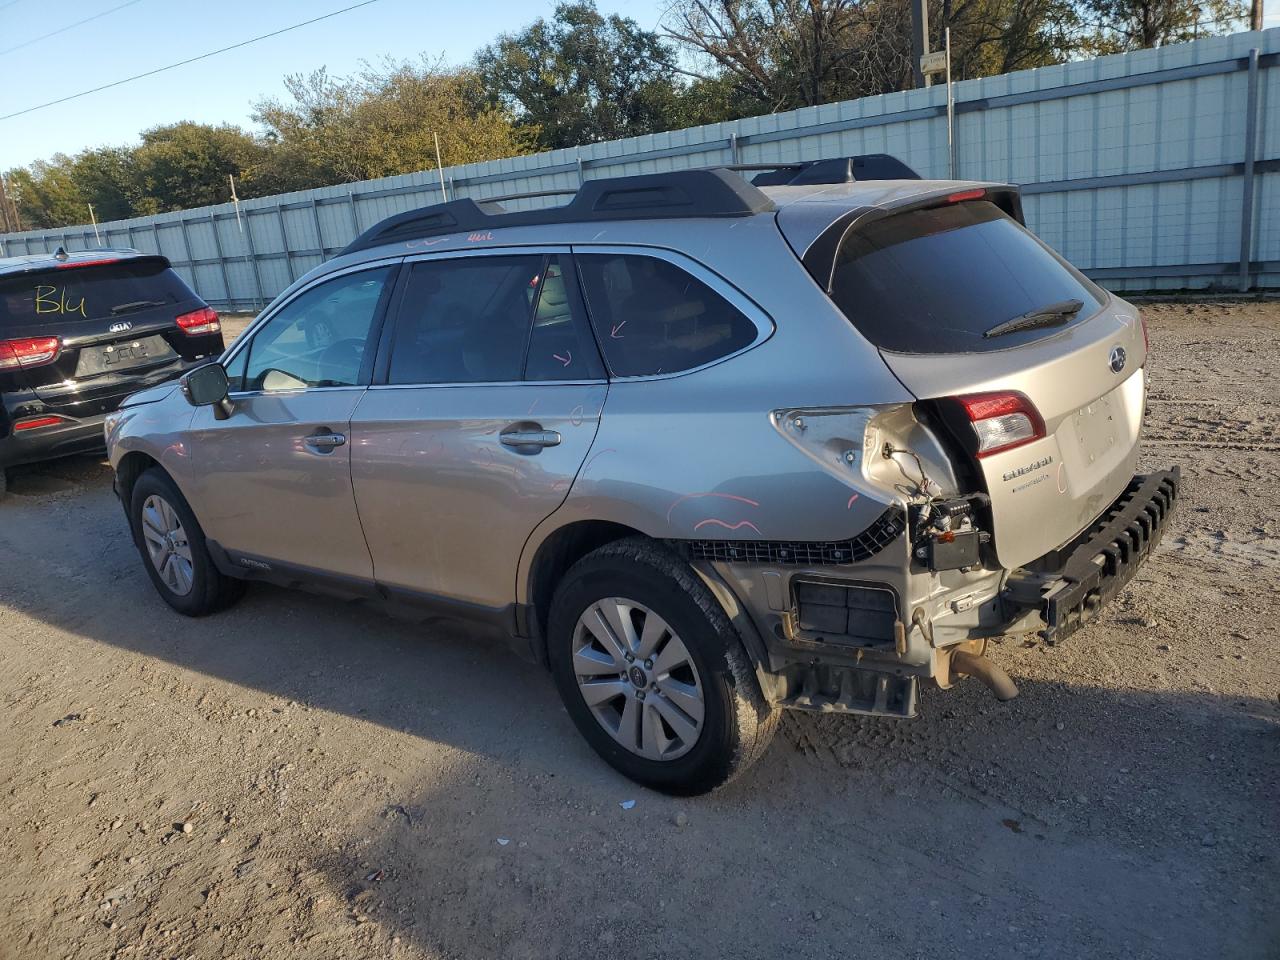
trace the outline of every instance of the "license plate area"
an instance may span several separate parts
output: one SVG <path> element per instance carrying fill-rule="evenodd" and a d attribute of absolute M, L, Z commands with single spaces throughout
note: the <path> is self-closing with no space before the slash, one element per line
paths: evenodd
<path fill-rule="evenodd" d="M 175 359 L 177 355 L 162 335 L 146 337 L 99 346 L 83 347 L 80 351 L 75 376 L 79 378 L 157 364 Z"/>

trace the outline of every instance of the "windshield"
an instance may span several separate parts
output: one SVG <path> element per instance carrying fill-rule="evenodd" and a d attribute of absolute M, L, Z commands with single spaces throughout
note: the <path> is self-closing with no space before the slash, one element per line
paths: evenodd
<path fill-rule="evenodd" d="M 908 353 L 970 353 L 1012 347 L 1052 336 L 1071 324 L 1089 318 L 1102 304 L 1102 295 L 1092 283 L 1062 261 L 1028 231 L 988 201 L 979 201 L 906 212 L 876 221 L 845 238 L 835 260 L 831 296 L 843 312 L 872 343 L 885 350 Z M 1023 324 L 996 338 L 984 335 L 998 325 L 1048 309 L 1060 311 L 1068 301 L 1079 301 L 1082 307 L 1051 322 Z"/>
<path fill-rule="evenodd" d="M 48 325 L 70 321 L 119 316 L 191 300 L 195 296 L 181 279 L 160 259 L 141 259 L 101 265 L 50 270 L 0 278 L 0 329 Z"/>

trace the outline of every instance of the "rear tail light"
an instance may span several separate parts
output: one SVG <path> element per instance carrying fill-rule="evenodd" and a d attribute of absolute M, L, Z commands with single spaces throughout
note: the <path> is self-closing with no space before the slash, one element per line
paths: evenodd
<path fill-rule="evenodd" d="M 60 338 L 55 337 L 24 338 L 22 339 L 0 340 L 0 370 L 9 370 L 47 365 L 55 361 L 59 354 L 61 346 Z"/>
<path fill-rule="evenodd" d="M 186 334 L 192 336 L 214 333 L 220 331 L 220 325 L 218 314 L 211 308 L 206 306 L 201 309 L 180 315 L 176 319 L 177 326 Z"/>
<path fill-rule="evenodd" d="M 977 188 L 956 193 L 946 196 L 946 203 L 956 203 L 973 200 L 977 200 L 985 197 L 985 189 L 981 188 Z"/>
<path fill-rule="evenodd" d="M 16 421 L 13 426 L 14 432 L 23 431 L 55 426 L 68 422 L 66 418 L 54 415 L 56 416 L 47 416 L 37 417 Z"/>
<path fill-rule="evenodd" d="M 980 458 L 1027 444 L 1046 436 L 1045 423 L 1030 400 L 1022 392 L 1002 391 L 966 395 L 955 398 L 967 415 L 977 438 L 978 446 L 975 455 Z"/>

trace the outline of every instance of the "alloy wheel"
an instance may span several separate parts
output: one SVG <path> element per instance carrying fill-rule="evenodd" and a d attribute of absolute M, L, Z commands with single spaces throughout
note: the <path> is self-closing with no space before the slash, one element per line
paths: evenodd
<path fill-rule="evenodd" d="M 595 718 L 611 736 L 630 751 L 649 760 L 668 761 L 683 755 L 696 744 L 704 721 L 704 691 L 698 672 L 687 646 L 662 617 L 636 601 L 611 596 L 591 604 L 578 619 L 573 638 L 573 668 L 579 691 Z"/>
<path fill-rule="evenodd" d="M 168 589 L 178 596 L 184 596 L 191 592 L 194 581 L 192 553 L 186 533 L 175 510 L 162 496 L 152 494 L 143 503 L 141 520 L 142 534 L 152 565 Z"/>

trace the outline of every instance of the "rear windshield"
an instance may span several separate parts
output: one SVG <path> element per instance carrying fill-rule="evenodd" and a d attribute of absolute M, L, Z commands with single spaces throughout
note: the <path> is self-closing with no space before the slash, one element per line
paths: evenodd
<path fill-rule="evenodd" d="M 968 353 L 1009 348 L 1051 336 L 1070 324 L 1086 319 L 1101 306 L 1100 295 L 1088 280 L 1061 261 L 1023 227 L 989 202 L 977 201 L 907 212 L 876 221 L 846 238 L 838 252 L 832 278 L 832 299 L 863 334 L 882 350 L 910 353 Z M 1082 307 L 1065 322 L 986 337 L 984 333 L 1007 321 L 1075 299 Z"/>
<path fill-rule="evenodd" d="M 0 329 L 54 324 L 84 319 L 126 315 L 194 299 L 194 295 L 182 280 L 162 261 L 143 259 L 98 266 L 72 267 L 0 278 Z"/>

